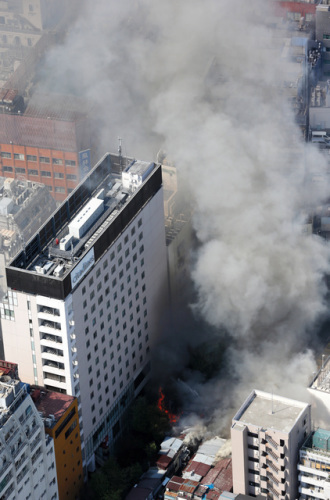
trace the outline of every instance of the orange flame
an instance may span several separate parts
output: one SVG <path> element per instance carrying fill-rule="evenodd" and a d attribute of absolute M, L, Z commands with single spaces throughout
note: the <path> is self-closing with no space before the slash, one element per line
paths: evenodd
<path fill-rule="evenodd" d="M 178 421 L 178 417 L 167 409 L 165 405 L 165 396 L 163 392 L 161 386 L 159 389 L 159 397 L 157 405 L 160 411 L 161 411 L 167 415 L 171 424 L 173 424 L 177 422 Z"/>

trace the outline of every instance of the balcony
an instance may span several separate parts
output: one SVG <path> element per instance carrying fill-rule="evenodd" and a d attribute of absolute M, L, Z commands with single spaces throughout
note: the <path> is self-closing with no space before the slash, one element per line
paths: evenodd
<path fill-rule="evenodd" d="M 313 497 L 317 499 L 327 500 L 326 499 L 327 497 L 324 492 L 323 488 L 311 488 L 307 486 L 299 486 L 299 493 L 308 497 Z"/>
<path fill-rule="evenodd" d="M 63 350 L 45 347 L 46 348 L 43 348 L 41 355 L 43 360 L 45 360 L 57 362 L 62 362 L 63 364 Z"/>
<path fill-rule="evenodd" d="M 5 463 L 4 461 L 0 470 L 0 480 L 1 478 L 5 472 L 9 469 L 9 466 L 10 468 L 12 464 L 13 463 L 7 460 Z M 0 483 L 1 485 L 1 480 Z"/>
<path fill-rule="evenodd" d="M 46 361 L 43 365 L 43 370 L 53 374 L 55 375 L 59 375 L 60 376 L 64 374 L 65 367 L 64 363 L 61 363 L 50 360 L 46 360 Z"/>
<path fill-rule="evenodd" d="M 58 347 L 58 345 L 63 343 L 62 337 L 54 335 L 48 334 L 49 335 L 45 334 L 46 335 L 42 335 L 40 342 L 41 346 L 49 347 L 54 348 Z"/>
<path fill-rule="evenodd" d="M 13 458 L 17 458 L 22 451 L 23 453 L 24 448 L 27 446 L 27 442 L 25 441 L 21 442 L 20 442 L 17 447 L 12 454 Z"/>
<path fill-rule="evenodd" d="M 39 326 L 39 331 L 42 332 L 53 334 L 54 334 L 61 331 L 61 324 L 53 321 L 49 321 L 43 320 L 41 324 Z"/>
<path fill-rule="evenodd" d="M 298 479 L 300 483 L 302 483 L 307 487 L 311 486 L 312 487 L 317 486 L 319 489 L 321 481 L 323 484 L 324 480 L 325 479 L 316 476 L 314 477 L 308 476 L 303 474 L 299 474 Z"/>
<path fill-rule="evenodd" d="M 67 390 L 67 387 L 66 382 L 63 382 L 55 380 L 47 375 L 47 376 L 43 381 L 44 385 L 50 388 L 50 389 L 55 388 L 60 389 Z"/>

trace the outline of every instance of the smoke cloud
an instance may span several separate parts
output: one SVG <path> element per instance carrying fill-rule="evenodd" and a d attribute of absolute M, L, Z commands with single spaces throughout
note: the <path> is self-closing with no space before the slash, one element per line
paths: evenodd
<path fill-rule="evenodd" d="M 161 147 L 175 163 L 189 190 L 194 208 L 194 226 L 199 244 L 195 254 L 192 277 L 196 292 L 193 310 L 207 322 L 200 334 L 207 338 L 219 331 L 233 342 L 226 355 L 226 363 L 218 377 L 207 383 L 191 371 L 185 372 L 186 380 L 199 397 L 187 397 L 200 414 L 212 416 L 215 430 L 228 425 L 225 415 L 230 418 L 252 389 L 262 389 L 306 400 L 305 388 L 316 366 L 312 351 L 315 322 L 326 313 L 324 274 L 329 272 L 329 249 L 319 237 L 303 235 L 302 226 L 307 212 L 323 201 L 328 191 L 325 162 L 322 156 L 305 145 L 283 91 L 284 67 L 277 39 L 268 25 L 272 2 L 239 0 L 234 3 L 223 0 L 137 0 L 99 0 L 85 2 L 77 22 L 68 35 L 65 44 L 52 50 L 46 61 L 46 77 L 39 83 L 40 90 L 70 91 L 91 101 L 97 122 L 100 150 L 117 150 L 117 136 L 124 138 L 124 154 L 147 159 L 153 158 Z M 171 350 L 182 348 L 182 340 L 174 344 L 161 344 L 170 376 Z M 322 183 L 312 182 L 316 175 L 322 175 Z"/>

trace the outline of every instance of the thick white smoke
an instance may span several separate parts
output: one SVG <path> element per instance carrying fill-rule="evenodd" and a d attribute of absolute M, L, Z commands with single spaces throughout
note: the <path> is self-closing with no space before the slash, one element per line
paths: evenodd
<path fill-rule="evenodd" d="M 76 26 L 68 36 L 65 45 L 52 51 L 47 61 L 49 79 L 53 88 L 72 91 L 91 100 L 99 123 L 98 133 L 105 150 L 115 150 L 118 136 L 123 136 L 127 155 L 149 159 L 162 147 L 174 161 L 189 187 L 194 206 L 194 226 L 200 244 L 192 274 L 198 297 L 194 306 L 213 327 L 224 326 L 237 343 L 229 362 L 236 381 L 229 385 L 234 400 L 224 403 L 225 384 L 221 379 L 208 386 L 196 384 L 197 391 L 205 401 L 217 394 L 218 407 L 231 406 L 237 408 L 253 388 L 304 397 L 297 389 L 305 386 L 315 367 L 312 353 L 306 349 L 314 323 L 326 310 L 323 276 L 329 269 L 329 250 L 320 238 L 302 235 L 303 214 L 320 202 L 328 190 L 324 176 L 321 187 L 310 182 L 315 172 L 324 174 L 326 166 L 321 156 L 305 147 L 286 100 L 280 91 L 284 77 L 279 45 L 267 23 L 272 2 L 239 0 L 233 3 L 226 0 L 121 0 L 87 1 Z"/>

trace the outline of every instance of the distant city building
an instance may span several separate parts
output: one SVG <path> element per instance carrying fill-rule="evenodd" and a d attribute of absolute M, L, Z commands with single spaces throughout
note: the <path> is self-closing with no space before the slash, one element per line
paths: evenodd
<path fill-rule="evenodd" d="M 25 110 L 20 114 L 8 112 L 0 113 L 0 175 L 20 180 L 28 180 L 45 184 L 56 201 L 63 201 L 89 171 L 91 167 L 90 151 L 91 145 L 89 120 L 80 101 L 68 96 L 53 96 L 49 95 L 38 98 L 37 102 L 31 101 Z M 1 90 L 0 92 L 0 109 L 1 107 Z"/>
<path fill-rule="evenodd" d="M 315 36 L 318 41 L 322 42 L 324 49 L 322 53 L 323 71 L 325 76 L 330 76 L 330 21 L 329 17 L 330 9 L 330 0 L 321 0 L 319 4 L 316 9 L 316 19 Z"/>
<path fill-rule="evenodd" d="M 311 409 L 310 405 L 290 399 L 258 391 L 253 391 L 233 418 L 231 431 L 232 447 L 233 487 L 234 493 L 271 496 L 275 498 L 293 500 L 297 498 L 298 491 L 297 466 L 299 449 L 311 430 Z"/>
<path fill-rule="evenodd" d="M 330 498 L 330 431 L 318 429 L 307 438 L 300 451 L 300 458 L 298 466 L 299 476 L 299 491 L 301 500 L 319 499 L 325 500 Z"/>
<path fill-rule="evenodd" d="M 10 179 L 6 179 L 0 176 L 0 253 L 4 255 L 5 261 L 8 262 L 24 245 L 47 219 L 56 208 L 56 204 L 49 191 L 44 184 L 28 181 Z"/>
<path fill-rule="evenodd" d="M 0 3 L 0 87 L 5 85 L 15 72 L 21 73 L 22 68 L 20 68 L 22 62 L 32 66 L 37 54 L 41 57 L 45 49 L 54 38 L 54 29 L 61 19 L 66 10 L 66 6 L 64 0 L 2 0 Z M 27 78 L 24 85 L 30 82 Z"/>
<path fill-rule="evenodd" d="M 317 6 L 320 0 L 274 0 L 275 5 L 277 6 L 277 10 L 279 14 L 285 13 L 287 19 L 293 21 L 300 22 L 302 17 L 305 25 L 314 21 L 315 21 L 315 15 Z"/>
<path fill-rule="evenodd" d="M 107 442 L 110 448 L 123 429 L 123 416 L 133 398 L 142 390 L 150 374 L 151 349 L 158 330 L 162 311 L 168 300 L 167 273 L 161 165 L 128 159 L 107 153 L 90 173 L 6 268 L 6 273 L 9 290 L 0 307 L 5 355 L 6 359 L 14 359 L 19 365 L 21 378 L 28 382 L 77 397 L 84 465 L 93 466 L 94 452 L 101 443 Z M 125 189 L 122 180 L 122 173 L 125 173 Z"/>
<path fill-rule="evenodd" d="M 77 400 L 75 397 L 48 390 L 42 387 L 31 386 L 31 397 L 44 423 L 46 434 L 50 436 L 54 443 L 59 500 L 67 499 L 72 500 L 79 498 L 84 483 L 83 474 L 81 443 Z"/>
<path fill-rule="evenodd" d="M 8 500 L 31 498 L 53 500 L 58 499 L 54 445 L 52 438 L 46 435 L 43 422 L 31 398 L 27 392 L 27 386 L 17 380 L 11 379 L 8 375 L 0 377 L 0 498 Z"/>

